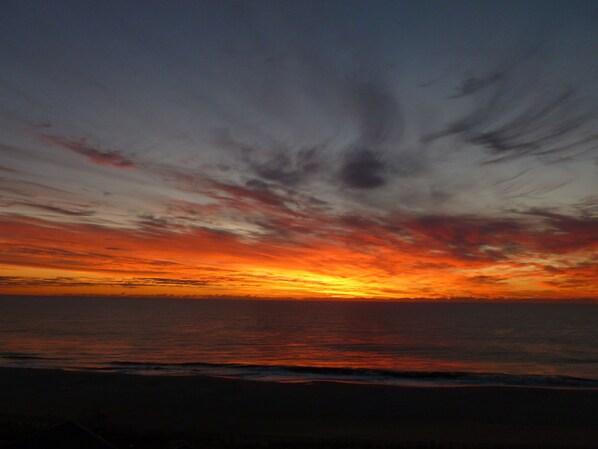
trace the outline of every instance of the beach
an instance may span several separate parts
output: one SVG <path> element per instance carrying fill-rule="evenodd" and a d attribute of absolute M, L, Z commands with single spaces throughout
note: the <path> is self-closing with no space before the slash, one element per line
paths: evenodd
<path fill-rule="evenodd" d="M 67 420 L 75 420 L 121 446 L 163 447 L 178 439 L 218 447 L 286 446 L 337 447 L 351 445 L 362 447 L 503 447 L 582 448 L 598 446 L 598 390 L 528 388 L 524 387 L 409 387 L 355 384 L 334 382 L 284 383 L 192 376 L 157 376 L 19 368 L 0 368 L 0 444 L 20 434 Z"/>

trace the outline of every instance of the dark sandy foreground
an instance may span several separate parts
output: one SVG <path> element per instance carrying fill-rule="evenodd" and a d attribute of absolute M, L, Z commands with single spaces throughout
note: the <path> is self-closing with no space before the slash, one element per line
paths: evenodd
<path fill-rule="evenodd" d="M 413 388 L 333 383 L 289 384 L 195 377 L 166 377 L 0 368 L 0 444 L 19 435 L 64 420 L 75 420 L 89 427 L 120 447 L 173 447 L 177 440 L 186 440 L 197 446 L 212 447 L 330 447 L 506 447 L 598 447 L 598 391 L 559 390 L 495 387 L 439 388 Z"/>

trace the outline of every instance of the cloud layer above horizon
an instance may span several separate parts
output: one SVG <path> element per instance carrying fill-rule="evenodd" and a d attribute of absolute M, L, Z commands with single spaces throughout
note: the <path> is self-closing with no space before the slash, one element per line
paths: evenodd
<path fill-rule="evenodd" d="M 0 287 L 8 294 L 107 294 L 199 296 L 430 298 L 598 298 L 598 36 L 598 9 L 594 2 L 347 2 L 232 2 L 3 2 L 0 6 Z"/>

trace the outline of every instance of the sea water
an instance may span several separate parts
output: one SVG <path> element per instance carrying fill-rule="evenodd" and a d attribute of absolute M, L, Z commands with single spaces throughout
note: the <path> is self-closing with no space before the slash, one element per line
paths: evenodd
<path fill-rule="evenodd" d="M 106 371 L 143 374 L 224 376 L 258 380 L 307 382 L 328 381 L 378 383 L 418 386 L 495 385 L 583 388 L 598 388 L 598 306 L 590 304 L 422 303 L 370 302 L 232 300 L 202 300 L 157 298 L 25 297 L 0 297 L 0 366 Z"/>

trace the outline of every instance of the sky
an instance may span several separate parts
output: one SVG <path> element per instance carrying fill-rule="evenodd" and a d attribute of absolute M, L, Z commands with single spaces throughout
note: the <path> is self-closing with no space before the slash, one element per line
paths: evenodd
<path fill-rule="evenodd" d="M 598 5 L 592 1 L 171 1 L 7 1 L 0 2 L 0 290 L 5 294 L 313 298 L 377 298 L 598 299 L 598 47 Z"/>

